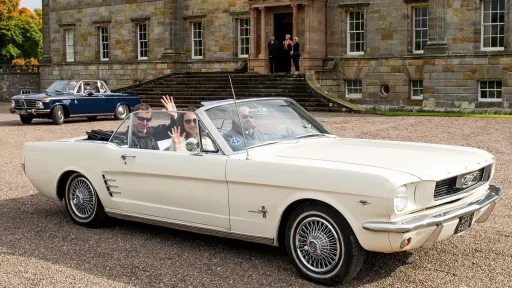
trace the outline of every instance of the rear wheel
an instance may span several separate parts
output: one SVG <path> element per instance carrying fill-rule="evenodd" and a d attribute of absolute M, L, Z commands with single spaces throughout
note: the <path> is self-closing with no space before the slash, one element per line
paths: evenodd
<path fill-rule="evenodd" d="M 124 120 L 127 116 L 129 112 L 129 110 L 128 106 L 124 104 L 121 104 L 117 106 L 114 117 L 118 120 Z"/>
<path fill-rule="evenodd" d="M 59 125 L 63 124 L 64 122 L 64 112 L 62 106 L 58 105 L 54 107 L 52 111 L 52 120 L 54 124 Z"/>
<path fill-rule="evenodd" d="M 289 256 L 298 272 L 311 281 L 324 285 L 335 285 L 348 282 L 357 274 L 361 267 L 364 259 L 364 250 L 360 245 L 350 225 L 339 212 L 328 206 L 312 202 L 308 202 L 301 205 L 294 211 L 287 223 L 285 238 L 286 248 Z"/>
<path fill-rule="evenodd" d="M 104 223 L 105 217 L 105 213 L 104 208 L 99 198 L 95 189 L 90 181 L 85 176 L 80 173 L 74 173 L 69 179 L 66 186 L 65 195 L 65 203 L 68 214 L 73 221 L 75 223 L 81 226 L 92 228 L 100 227 Z"/>
<path fill-rule="evenodd" d="M 19 118 L 20 116 L 20 121 L 24 124 L 30 124 L 32 122 L 33 118 L 34 117 L 28 116 L 21 116 L 20 114 Z"/>

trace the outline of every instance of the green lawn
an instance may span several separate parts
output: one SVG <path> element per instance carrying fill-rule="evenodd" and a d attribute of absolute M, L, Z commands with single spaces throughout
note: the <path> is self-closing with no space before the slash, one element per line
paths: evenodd
<path fill-rule="evenodd" d="M 476 114 L 454 113 L 432 112 L 390 112 L 379 111 L 375 112 L 372 112 L 376 115 L 387 116 L 426 116 L 449 117 L 459 117 L 480 118 L 511 118 L 512 120 L 512 115 L 489 114 Z"/>

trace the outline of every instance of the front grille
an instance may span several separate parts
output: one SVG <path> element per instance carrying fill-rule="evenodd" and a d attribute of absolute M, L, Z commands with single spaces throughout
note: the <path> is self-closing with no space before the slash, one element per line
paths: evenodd
<path fill-rule="evenodd" d="M 37 100 L 21 99 L 23 100 L 14 100 L 15 105 L 14 108 L 25 108 L 34 109 L 36 108 L 36 104 Z"/>
<path fill-rule="evenodd" d="M 460 175 L 459 175 L 439 181 L 437 181 L 434 192 L 434 199 L 435 201 L 443 199 L 449 197 L 454 196 L 465 191 L 471 190 L 479 186 L 489 180 L 489 177 L 491 173 L 492 164 L 485 167 L 475 171 L 469 172 L 477 172 L 476 177 L 476 182 L 470 186 L 466 187 L 457 187 L 457 180 Z M 465 173 L 461 175 L 467 175 L 468 173 Z"/>

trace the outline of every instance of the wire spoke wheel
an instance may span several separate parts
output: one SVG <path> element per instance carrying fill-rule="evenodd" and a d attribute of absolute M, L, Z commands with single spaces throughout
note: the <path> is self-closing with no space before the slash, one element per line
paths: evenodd
<path fill-rule="evenodd" d="M 316 217 L 311 217 L 302 222 L 298 227 L 295 234 L 295 243 L 297 255 L 306 267 L 315 272 L 320 273 L 326 273 L 335 267 L 338 263 L 340 258 L 342 246 L 341 242 L 333 226 L 323 219 Z"/>
<path fill-rule="evenodd" d="M 72 209 L 75 214 L 79 217 L 85 219 L 91 217 L 94 213 L 96 205 L 96 195 L 92 186 L 89 181 L 84 178 L 80 177 L 73 180 L 70 185 L 69 197 L 69 201 Z"/>

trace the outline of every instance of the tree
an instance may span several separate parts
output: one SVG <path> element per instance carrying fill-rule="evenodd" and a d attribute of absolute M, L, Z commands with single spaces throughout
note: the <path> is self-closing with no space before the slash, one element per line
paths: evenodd
<path fill-rule="evenodd" d="M 0 63 L 10 63 L 16 59 L 26 60 L 33 58 L 38 61 L 42 55 L 43 42 L 42 29 L 42 13 L 41 9 L 35 9 L 33 12 L 26 8 L 20 8 L 20 0 L 0 0 Z"/>

